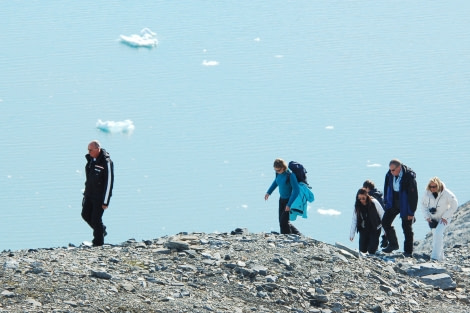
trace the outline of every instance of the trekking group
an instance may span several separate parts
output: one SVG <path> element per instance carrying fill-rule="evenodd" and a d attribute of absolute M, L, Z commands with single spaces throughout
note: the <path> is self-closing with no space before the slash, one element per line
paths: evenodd
<path fill-rule="evenodd" d="M 415 171 L 393 158 L 389 164 L 389 169 L 385 176 L 384 191 L 383 196 L 372 181 L 366 180 L 357 192 L 354 206 L 352 222 L 350 232 L 350 240 L 353 241 L 355 234 L 359 232 L 359 250 L 364 253 L 373 254 L 377 252 L 380 236 L 383 230 L 381 247 L 383 252 L 388 253 L 399 249 L 396 232 L 392 224 L 395 218 L 400 215 L 404 237 L 404 256 L 412 256 L 413 250 L 413 233 L 412 226 L 415 221 L 415 214 L 418 202 L 418 194 Z M 98 141 L 94 140 L 89 143 L 85 169 L 86 177 L 84 194 L 82 204 L 82 217 L 93 230 L 93 246 L 102 246 L 107 232 L 102 220 L 103 213 L 108 208 L 114 183 L 114 167 L 108 152 L 102 148 Z M 314 202 L 314 195 L 307 181 L 307 172 L 303 165 L 294 161 L 287 163 L 281 158 L 274 161 L 275 178 L 264 197 L 266 201 L 275 189 L 279 188 L 279 222 L 281 234 L 293 234 L 300 235 L 299 230 L 291 223 L 299 216 L 307 218 L 307 208 L 308 202 Z M 433 232 L 433 238 L 431 258 L 440 261 L 444 259 L 443 238 L 445 229 L 451 221 L 458 204 L 455 196 L 438 177 L 434 177 L 429 180 L 422 201 L 423 215 Z"/>
<path fill-rule="evenodd" d="M 389 161 L 389 169 L 385 175 L 384 192 L 380 192 L 372 181 L 366 180 L 357 192 L 354 207 L 350 232 L 350 240 L 353 241 L 356 233 L 359 233 L 359 251 L 364 253 L 375 254 L 378 250 L 381 232 L 383 232 L 381 245 L 383 253 L 390 253 L 399 249 L 398 239 L 394 228 L 392 224 L 396 217 L 400 215 L 404 239 L 403 249 L 405 257 L 411 257 L 413 252 L 413 224 L 416 220 L 415 214 L 418 204 L 418 194 L 416 178 L 416 173 L 410 168 L 397 159 Z M 264 197 L 266 201 L 278 186 L 280 195 L 279 202 L 279 221 L 281 234 L 300 234 L 299 230 L 291 223 L 299 215 L 306 218 L 307 210 L 307 202 L 312 202 L 314 198 L 306 179 L 306 170 L 301 164 L 292 161 L 288 164 L 282 159 L 276 159 L 273 166 L 276 174 L 273 182 L 267 191 Z M 422 212 L 433 233 L 433 237 L 431 259 L 440 261 L 444 260 L 444 244 L 443 240 L 445 228 L 449 225 L 458 206 L 458 202 L 455 196 L 438 177 L 433 177 L 429 181 L 422 199 Z"/>

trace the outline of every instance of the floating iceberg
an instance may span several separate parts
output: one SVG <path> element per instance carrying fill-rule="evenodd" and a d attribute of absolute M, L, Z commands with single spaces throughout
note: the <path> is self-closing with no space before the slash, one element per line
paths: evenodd
<path fill-rule="evenodd" d="M 217 61 L 211 61 L 203 60 L 202 65 L 207 66 L 215 66 L 219 65 L 219 62 Z"/>
<path fill-rule="evenodd" d="M 147 28 L 145 28 L 140 31 L 141 35 L 134 34 L 129 36 L 124 35 L 120 35 L 120 39 L 122 43 L 126 44 L 132 47 L 144 47 L 151 48 L 157 46 L 158 42 L 157 38 L 156 37 L 156 33 Z"/>
<path fill-rule="evenodd" d="M 99 119 L 96 125 L 97 128 L 102 131 L 106 133 L 121 133 L 130 134 L 134 131 L 135 127 L 132 121 L 131 120 L 117 121 L 118 122 L 112 121 L 103 121 Z"/>
<path fill-rule="evenodd" d="M 333 209 L 318 209 L 317 212 L 322 215 L 325 215 L 336 216 L 341 214 L 342 213 L 338 211 Z"/>

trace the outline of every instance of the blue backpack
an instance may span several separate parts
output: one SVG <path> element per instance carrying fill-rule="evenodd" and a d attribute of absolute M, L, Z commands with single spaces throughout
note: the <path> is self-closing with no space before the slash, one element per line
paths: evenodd
<path fill-rule="evenodd" d="M 308 183 L 307 180 L 307 171 L 302 164 L 299 163 L 295 161 L 290 161 L 288 165 L 288 167 L 291 171 L 291 172 L 295 174 L 296 177 L 298 182 L 301 183 L 301 182 L 306 184 L 309 188 L 311 188 Z M 289 180 L 289 175 L 288 178 Z"/>

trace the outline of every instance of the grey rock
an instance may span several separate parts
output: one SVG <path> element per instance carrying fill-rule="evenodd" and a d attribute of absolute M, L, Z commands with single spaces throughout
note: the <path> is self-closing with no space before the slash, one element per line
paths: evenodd
<path fill-rule="evenodd" d="M 97 271 L 91 270 L 91 276 L 94 277 L 102 279 L 111 279 L 112 277 L 113 276 L 105 272 L 101 271 Z"/>
<path fill-rule="evenodd" d="M 275 283 L 278 279 L 278 277 L 276 276 L 268 275 L 270 276 L 266 276 L 266 280 L 267 282 L 271 282 Z"/>
<path fill-rule="evenodd" d="M 164 247 L 166 247 L 170 249 L 175 249 L 180 251 L 187 250 L 189 249 L 189 245 L 187 242 L 181 241 L 169 241 L 164 244 Z"/>
<path fill-rule="evenodd" d="M 26 303 L 34 307 L 40 307 L 43 305 L 40 302 L 32 298 L 28 298 L 27 300 L 26 298 Z"/>
<path fill-rule="evenodd" d="M 5 290 L 1 292 L 1 296 L 7 298 L 11 298 L 15 297 L 15 293 L 7 290 Z"/>
<path fill-rule="evenodd" d="M 286 266 L 290 266 L 290 261 L 286 258 L 282 257 L 280 258 L 275 258 L 273 261 L 276 263 L 282 264 Z"/>
<path fill-rule="evenodd" d="M 251 269 L 247 269 L 242 267 L 236 267 L 235 270 L 236 273 L 239 273 L 243 275 L 244 276 L 250 277 L 254 277 L 259 273 L 256 271 Z"/>
<path fill-rule="evenodd" d="M 439 273 L 441 274 L 437 274 L 429 275 L 421 277 L 421 280 L 426 284 L 434 286 L 435 288 L 439 288 L 443 290 L 449 290 L 454 289 L 456 288 L 456 284 L 449 275 L 444 273 Z"/>
<path fill-rule="evenodd" d="M 329 301 L 329 297 L 327 295 L 317 294 L 312 296 L 311 301 L 312 301 L 316 304 L 323 304 L 328 302 Z"/>
<path fill-rule="evenodd" d="M 439 265 L 435 263 L 431 263 L 413 264 L 406 263 L 404 264 L 399 264 L 402 266 L 396 268 L 398 272 L 409 275 L 410 276 L 418 276 L 420 277 L 429 275 L 445 273 L 446 269 Z"/>
<path fill-rule="evenodd" d="M 264 266 L 258 265 L 255 265 L 251 266 L 251 269 L 259 274 L 263 276 L 266 276 L 268 272 L 268 269 Z"/>
<path fill-rule="evenodd" d="M 178 265 L 178 269 L 179 268 L 185 271 L 193 271 L 193 272 L 197 271 L 197 267 L 193 265 L 185 264 L 181 264 L 183 265 Z"/>
<path fill-rule="evenodd" d="M 384 291 L 385 292 L 390 295 L 397 294 L 398 294 L 398 291 L 395 289 L 389 286 L 385 285 L 380 285 L 380 290 Z"/>
<path fill-rule="evenodd" d="M 160 248 L 156 250 L 155 253 L 160 254 L 170 254 L 171 252 L 171 250 L 169 249 L 164 248 Z"/>
<path fill-rule="evenodd" d="M 403 259 L 401 254 L 362 256 L 356 257 L 354 253 L 338 244 L 334 246 L 306 237 L 278 235 L 274 234 L 181 233 L 177 235 L 139 242 L 131 239 L 120 245 L 107 245 L 98 248 L 83 246 L 73 248 L 67 247 L 0 252 L 0 261 L 4 266 L 0 274 L 0 284 L 3 288 L 0 310 L 7 312 L 39 311 L 44 312 L 221 312 L 297 313 L 354 312 L 400 312 L 427 313 L 446 312 L 459 313 L 468 312 L 470 283 L 470 252 L 466 244 L 446 249 L 446 262 L 427 262 L 425 257 Z M 11 269 L 5 265 L 10 259 L 17 262 Z M 449 275 L 442 278 L 434 275 Z"/>
<path fill-rule="evenodd" d="M 265 290 L 273 292 L 271 291 L 273 291 L 277 289 L 279 289 L 279 285 L 274 283 L 265 283 L 267 284 L 263 284 L 262 286 Z"/>
<path fill-rule="evenodd" d="M 336 242 L 335 245 L 337 247 L 341 250 L 339 250 L 345 257 L 352 258 L 358 258 L 360 254 L 359 253 L 357 250 L 350 249 L 350 248 L 338 242 Z"/>
<path fill-rule="evenodd" d="M 9 259 L 4 262 L 3 267 L 5 270 L 9 269 L 14 270 L 18 268 L 19 266 L 19 264 L 17 260 L 11 259 Z"/>
<path fill-rule="evenodd" d="M 63 302 L 64 304 L 69 305 L 75 308 L 75 307 L 79 307 L 78 306 L 77 302 L 73 301 L 71 301 L 67 300 Z"/>

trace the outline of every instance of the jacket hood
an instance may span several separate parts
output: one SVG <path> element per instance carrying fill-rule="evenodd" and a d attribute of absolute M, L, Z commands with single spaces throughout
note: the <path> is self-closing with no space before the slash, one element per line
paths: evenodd
<path fill-rule="evenodd" d="M 406 175 L 410 175 L 414 178 L 416 178 L 416 174 L 410 167 L 406 167 L 408 166 L 402 164 L 403 174 L 403 175 L 408 174 Z"/>

